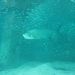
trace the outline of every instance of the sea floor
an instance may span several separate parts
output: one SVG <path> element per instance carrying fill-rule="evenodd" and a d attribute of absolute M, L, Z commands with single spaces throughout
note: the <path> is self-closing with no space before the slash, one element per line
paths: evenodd
<path fill-rule="evenodd" d="M 75 75 L 75 63 L 73 62 L 62 62 L 56 61 L 58 62 L 44 62 L 46 63 L 42 62 L 44 63 L 38 62 L 29 62 L 24 64 L 19 67 L 12 69 L 11 69 L 0 71 L 0 75 Z"/>

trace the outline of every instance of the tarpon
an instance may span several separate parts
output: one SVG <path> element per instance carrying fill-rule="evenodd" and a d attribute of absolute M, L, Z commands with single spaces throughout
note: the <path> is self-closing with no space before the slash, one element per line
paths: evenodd
<path fill-rule="evenodd" d="M 48 39 L 52 40 L 53 38 L 57 38 L 55 39 L 59 38 L 60 35 L 58 31 L 56 31 L 48 29 L 33 29 L 27 32 L 28 33 L 23 34 L 23 37 L 26 39 Z"/>

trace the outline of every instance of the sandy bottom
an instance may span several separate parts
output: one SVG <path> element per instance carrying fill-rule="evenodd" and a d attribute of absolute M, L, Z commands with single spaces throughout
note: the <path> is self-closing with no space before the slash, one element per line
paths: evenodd
<path fill-rule="evenodd" d="M 50 62 L 52 63 L 48 62 L 46 63 L 34 62 L 28 62 L 30 63 L 26 63 L 17 68 L 13 69 L 10 69 L 3 71 L 0 72 L 0 75 L 75 75 L 75 63 L 69 62 Z"/>

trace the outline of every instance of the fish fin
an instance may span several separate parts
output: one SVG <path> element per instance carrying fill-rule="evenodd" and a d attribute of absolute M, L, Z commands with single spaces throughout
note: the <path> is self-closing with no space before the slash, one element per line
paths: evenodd
<path fill-rule="evenodd" d="M 61 24 L 56 30 L 56 33 L 61 36 L 60 30 L 62 26 Z"/>

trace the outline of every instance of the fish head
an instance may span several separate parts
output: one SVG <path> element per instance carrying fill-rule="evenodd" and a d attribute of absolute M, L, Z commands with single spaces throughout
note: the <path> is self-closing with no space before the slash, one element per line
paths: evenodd
<path fill-rule="evenodd" d="M 23 33 L 23 37 L 26 39 L 37 39 L 34 37 L 34 33 L 31 31 L 28 32 L 24 34 Z"/>

